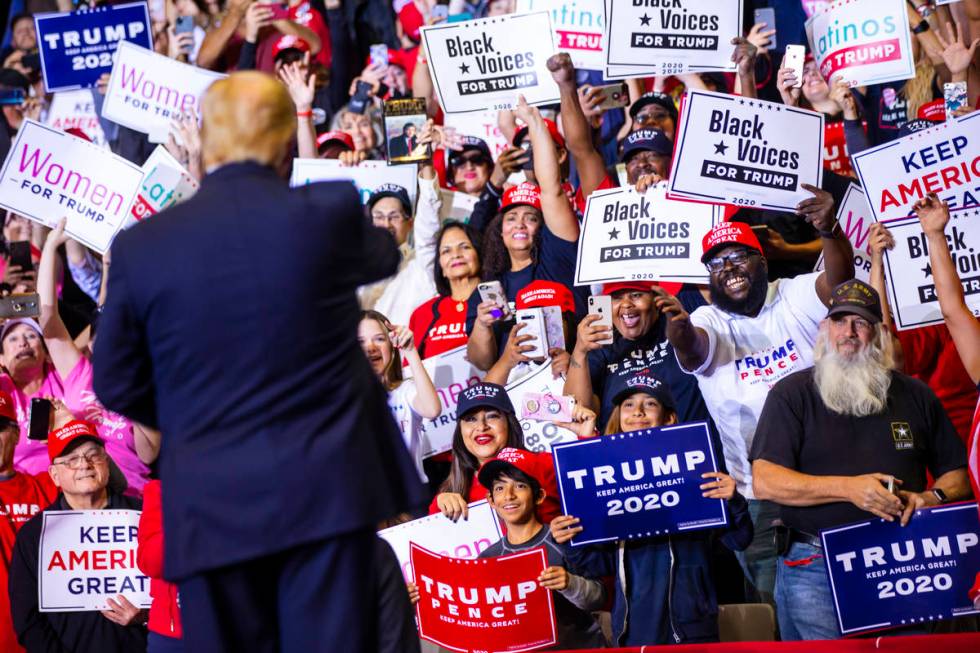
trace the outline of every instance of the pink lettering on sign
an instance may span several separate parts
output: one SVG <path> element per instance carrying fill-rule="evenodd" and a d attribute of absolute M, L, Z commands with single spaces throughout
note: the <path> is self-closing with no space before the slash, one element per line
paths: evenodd
<path fill-rule="evenodd" d="M 601 50 L 601 35 L 570 31 L 556 30 L 559 37 L 560 43 L 559 48 L 566 48 L 580 50 L 597 51 Z"/>
<path fill-rule="evenodd" d="M 825 79 L 830 79 L 836 71 L 852 67 L 900 60 L 902 55 L 899 39 L 896 38 L 842 49 L 828 54 L 821 65 L 821 73 Z"/>
<path fill-rule="evenodd" d="M 123 62 L 121 70 L 120 80 L 122 88 L 143 98 L 161 105 L 170 106 L 183 112 L 196 107 L 197 103 L 197 95 L 190 93 L 183 93 L 179 90 L 158 84 L 152 80 L 145 77 L 144 71 L 129 67 Z"/>
<path fill-rule="evenodd" d="M 42 181 L 50 186 L 58 188 L 97 208 L 119 215 L 123 208 L 123 198 L 121 194 L 110 190 L 101 183 L 93 183 L 90 177 L 78 171 L 69 169 L 57 162 L 52 162 L 52 153 L 42 153 L 40 148 L 32 148 L 30 144 L 24 143 L 17 171 L 21 173 L 27 172 L 36 181 Z"/>

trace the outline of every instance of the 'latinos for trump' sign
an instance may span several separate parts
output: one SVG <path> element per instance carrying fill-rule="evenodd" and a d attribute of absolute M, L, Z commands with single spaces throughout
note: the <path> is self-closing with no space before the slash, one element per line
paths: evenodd
<path fill-rule="evenodd" d="M 579 240 L 575 280 L 576 285 L 638 280 L 671 281 L 707 283 L 708 276 L 700 258 L 699 239 L 724 217 L 721 205 L 670 200 L 666 195 L 666 184 L 658 184 L 641 195 L 632 187 L 593 192 L 588 198 L 582 226 L 583 237 Z"/>
<path fill-rule="evenodd" d="M 85 511 L 43 511 L 39 556 L 39 611 L 44 612 L 70 612 L 108 609 L 106 598 L 115 598 L 121 594 L 135 606 L 145 608 L 150 606 L 150 580 L 139 570 L 136 561 L 138 543 L 137 536 L 140 512 L 133 510 L 89 510 Z"/>
<path fill-rule="evenodd" d="M 555 51 L 549 14 L 543 11 L 527 14 L 517 14 L 425 27 L 421 30 L 432 76 L 442 108 L 447 113 L 462 113 L 513 108 L 517 103 L 517 96 L 522 93 L 528 103 L 534 105 L 558 103 L 559 90 L 546 66 L 546 61 Z"/>
<path fill-rule="evenodd" d="M 701 478 L 702 473 L 718 471 L 716 456 L 706 422 L 693 423 L 605 436 L 555 446 L 552 450 L 564 513 L 579 518 L 583 531 L 571 541 L 573 546 L 616 540 L 656 536 L 692 530 L 721 527 L 728 524 L 725 500 L 704 498 L 699 486 L 710 480 Z"/>
<path fill-rule="evenodd" d="M 538 547 L 510 555 L 475 560 L 459 559 L 441 556 L 412 543 L 411 560 L 420 597 L 416 610 L 419 634 L 422 638 L 453 651 L 473 651 L 512 652 L 533 650 L 553 645 L 558 641 L 552 592 L 540 586 L 536 579 L 548 565 L 544 547 Z"/>
<path fill-rule="evenodd" d="M 394 184 L 405 187 L 414 206 L 417 194 L 417 165 L 388 166 L 385 161 L 364 161 L 355 166 L 343 166 L 339 160 L 323 159 L 306 159 L 298 158 L 293 160 L 293 169 L 289 184 L 295 187 L 317 182 L 344 180 L 353 182 L 360 194 L 362 203 L 366 204 L 372 193 L 380 186 L 386 184 Z"/>
<path fill-rule="evenodd" d="M 668 193 L 668 197 L 795 212 L 797 203 L 813 196 L 800 187 L 803 182 L 819 187 L 821 183 L 824 124 L 823 114 L 769 102 L 704 91 L 688 91 L 683 103 Z"/>
<path fill-rule="evenodd" d="M 876 84 L 915 77 L 915 65 L 912 53 L 911 35 L 906 10 L 906 3 L 902 0 L 836 0 L 824 11 L 816 14 L 807 21 L 806 28 L 811 50 L 825 80 L 839 76 L 853 86 Z"/>
<path fill-rule="evenodd" d="M 852 159 L 868 198 L 871 210 L 878 221 L 884 222 L 910 216 L 914 203 L 933 192 L 949 204 L 950 212 L 969 211 L 980 207 L 980 112 L 974 112 L 930 128 L 855 154 Z"/>
<path fill-rule="evenodd" d="M 161 211 L 187 199 L 197 191 L 199 185 L 196 179 L 162 146 L 158 145 L 144 163 L 142 167 L 144 175 L 140 190 L 132 206 L 131 213 L 124 225 L 127 229 Z"/>
<path fill-rule="evenodd" d="M 895 240 L 895 249 L 885 251 L 886 281 L 889 297 L 897 328 L 903 330 L 943 322 L 929 257 L 929 246 L 917 218 L 913 217 L 889 223 L 888 227 Z M 980 207 L 969 211 L 954 213 L 945 230 L 947 245 L 963 290 L 965 302 L 975 315 L 980 316 Z"/>
<path fill-rule="evenodd" d="M 200 102 L 208 86 L 226 76 L 186 64 L 129 43 L 121 43 L 118 49 L 117 59 L 112 71 L 102 113 L 104 118 L 148 135 L 151 142 L 165 142 L 169 134 L 171 122 L 182 114 L 193 112 L 200 116 Z"/>
<path fill-rule="evenodd" d="M 110 71 L 113 65 L 113 54 L 121 42 L 126 41 L 148 49 L 152 49 L 150 21 L 146 2 L 137 2 L 69 12 L 39 14 L 34 17 L 45 88 L 47 92 L 92 87 L 102 74 Z"/>
<path fill-rule="evenodd" d="M 556 48 L 569 54 L 575 67 L 579 69 L 601 70 L 606 62 L 603 47 L 603 29 L 605 22 L 603 0 L 517 0 L 516 13 L 527 13 L 544 10 L 550 13 Z"/>
<path fill-rule="evenodd" d="M 129 210 L 143 177 L 143 171 L 134 164 L 90 142 L 30 120 L 24 120 L 0 172 L 0 206 L 48 226 L 53 226 L 63 217 L 67 217 L 66 233 L 99 253 L 104 253 L 127 218 Z"/>
<path fill-rule="evenodd" d="M 840 630 L 845 635 L 952 618 L 978 613 L 968 595 L 980 566 L 980 525 L 977 518 L 977 503 L 969 503 L 918 510 L 907 525 L 876 519 L 821 531 L 824 554 Z"/>
<path fill-rule="evenodd" d="M 870 234 L 871 226 L 876 222 L 869 208 L 866 195 L 858 185 L 852 183 L 846 191 L 837 214 L 836 219 L 853 247 L 854 255 L 855 277 L 870 284 L 871 251 L 870 246 Z M 822 251 L 815 267 L 815 271 L 824 271 L 824 260 Z"/>
<path fill-rule="evenodd" d="M 689 72 L 734 71 L 735 65 L 731 58 L 732 49 L 731 40 L 741 34 L 743 0 L 726 0 L 722 2 L 708 2 L 697 0 L 605 0 L 606 26 L 604 42 L 606 49 L 606 77 L 612 79 L 652 75 L 667 76 Z"/>

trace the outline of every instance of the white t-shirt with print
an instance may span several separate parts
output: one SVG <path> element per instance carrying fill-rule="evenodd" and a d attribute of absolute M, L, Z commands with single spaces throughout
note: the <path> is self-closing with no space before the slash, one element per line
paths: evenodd
<path fill-rule="evenodd" d="M 691 314 L 691 324 L 706 331 L 709 341 L 707 360 L 697 369 L 687 372 L 696 375 L 702 395 L 721 436 L 728 472 L 736 481 L 738 491 L 747 498 L 753 498 L 751 467 L 748 460 L 757 423 L 770 388 L 782 378 L 813 365 L 813 347 L 820 323 L 828 311 L 817 295 L 815 283 L 820 271 L 770 283 L 764 305 L 757 317 L 750 317 L 726 312 L 714 305 L 701 306 Z"/>
<path fill-rule="evenodd" d="M 396 388 L 388 393 L 388 405 L 401 431 L 406 445 L 423 483 L 427 483 L 428 479 L 424 471 L 422 463 L 422 450 L 423 418 L 413 410 L 412 404 L 417 394 L 415 382 L 411 379 L 406 379 Z"/>

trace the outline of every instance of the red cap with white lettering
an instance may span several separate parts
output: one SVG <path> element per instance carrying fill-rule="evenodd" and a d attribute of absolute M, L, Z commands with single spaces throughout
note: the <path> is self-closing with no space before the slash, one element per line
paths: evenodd
<path fill-rule="evenodd" d="M 505 212 L 511 208 L 518 205 L 528 205 L 540 210 L 542 209 L 540 195 L 540 190 L 537 185 L 527 182 L 523 182 L 508 189 L 504 194 L 500 209 L 501 214 Z"/>
<path fill-rule="evenodd" d="M 725 246 L 736 244 L 740 244 L 753 249 L 762 254 L 762 247 L 749 225 L 741 222 L 722 222 L 711 229 L 703 238 L 702 242 L 703 254 L 700 262 L 705 263 L 717 250 Z"/>
<path fill-rule="evenodd" d="M 488 491 L 492 491 L 492 484 L 501 472 L 505 472 L 509 469 L 515 468 L 534 479 L 541 485 L 548 495 L 557 496 L 557 484 L 552 455 L 508 447 L 503 449 L 493 458 L 485 462 L 478 471 L 478 480 Z"/>
<path fill-rule="evenodd" d="M 524 287 L 516 296 L 515 306 L 518 311 L 527 308 L 557 306 L 564 312 L 575 312 L 574 298 L 567 286 L 556 282 L 544 280 L 536 280 Z"/>
<path fill-rule="evenodd" d="M 95 426 L 91 422 L 80 420 L 72 420 L 62 427 L 49 433 L 47 443 L 49 457 L 52 462 L 63 454 L 68 447 L 82 439 L 89 439 L 104 445 L 102 438 L 97 433 Z"/>
<path fill-rule="evenodd" d="M 12 398 L 9 393 L 0 390 L 0 417 L 8 420 L 14 423 L 18 423 L 15 406 Z"/>

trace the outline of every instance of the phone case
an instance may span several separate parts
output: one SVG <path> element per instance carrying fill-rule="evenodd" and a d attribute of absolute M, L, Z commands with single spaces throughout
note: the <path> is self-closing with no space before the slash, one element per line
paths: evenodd
<path fill-rule="evenodd" d="M 528 392 L 522 397 L 521 414 L 522 419 L 553 422 L 557 421 L 566 422 L 571 422 L 575 402 L 574 397 L 568 396 L 554 395 L 550 393 L 540 393 Z"/>
<path fill-rule="evenodd" d="M 510 314 L 509 305 L 507 299 L 499 282 L 488 282 L 477 285 L 482 302 L 492 302 L 500 307 L 501 317 L 507 318 Z"/>
<path fill-rule="evenodd" d="M 784 67 L 793 69 L 796 73 L 797 79 L 797 83 L 793 88 L 801 88 L 803 81 L 803 68 L 805 56 L 805 47 L 801 45 L 788 45 L 786 48 Z"/>
<path fill-rule="evenodd" d="M 599 107 L 606 110 L 616 108 L 626 107 L 629 103 L 629 95 L 625 84 L 615 84 L 601 87 L 600 87 L 603 97 L 603 99 Z"/>
<path fill-rule="evenodd" d="M 544 322 L 548 345 L 548 349 L 565 349 L 566 345 L 565 341 L 561 307 L 557 306 L 549 306 L 541 308 L 544 318 Z"/>
<path fill-rule="evenodd" d="M 967 82 L 954 82 L 944 84 L 944 100 L 947 120 L 954 118 L 953 112 L 967 104 Z"/>
<path fill-rule="evenodd" d="M 599 296 L 590 296 L 588 301 L 589 307 L 589 314 L 600 315 L 600 320 L 592 323 L 592 326 L 605 326 L 613 329 L 612 318 L 612 297 L 601 295 Z M 607 340 L 599 342 L 602 344 L 612 344 L 613 340 L 611 335 Z"/>
<path fill-rule="evenodd" d="M 524 355 L 532 359 L 540 359 L 547 358 L 547 354 L 549 347 L 544 321 L 544 316 L 541 308 L 532 308 L 519 310 L 516 315 L 516 322 L 525 324 L 518 335 L 529 335 L 534 336 L 535 340 L 528 341 L 524 344 L 535 347 L 536 349 L 524 352 Z"/>
<path fill-rule="evenodd" d="M 776 29 L 776 25 L 775 10 L 770 7 L 755 9 L 754 14 L 754 23 L 766 23 L 765 31 Z M 769 50 L 774 50 L 778 49 L 778 43 L 777 38 L 778 34 L 773 34 L 770 38 Z"/>

